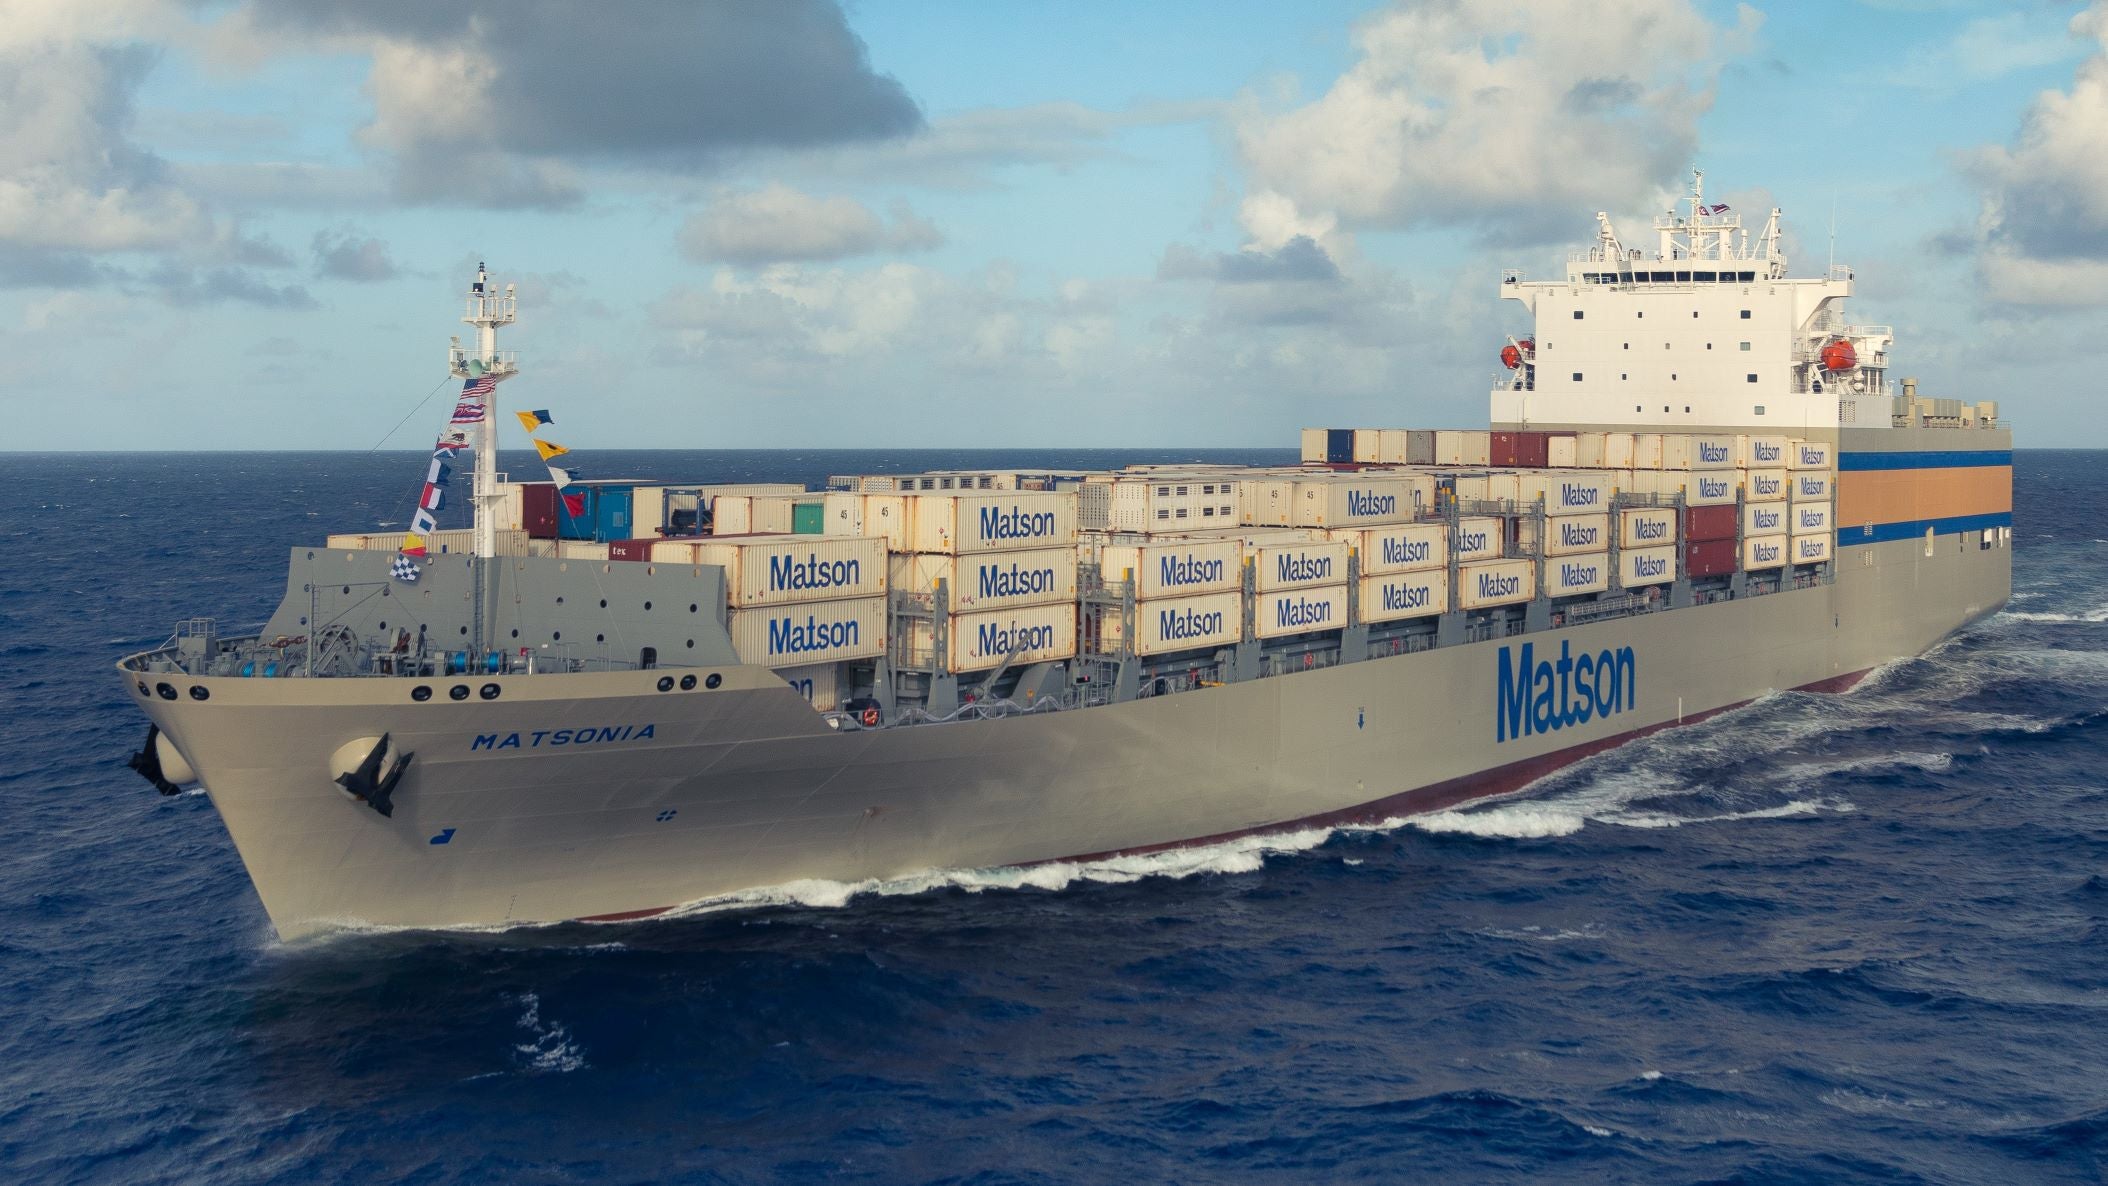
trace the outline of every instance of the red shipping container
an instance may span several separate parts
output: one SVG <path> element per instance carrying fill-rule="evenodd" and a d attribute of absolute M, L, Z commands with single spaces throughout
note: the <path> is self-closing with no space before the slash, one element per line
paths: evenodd
<path fill-rule="evenodd" d="M 633 539 L 608 541 L 609 560 L 638 561 L 649 561 L 651 553 L 652 540 Z"/>
<path fill-rule="evenodd" d="M 1548 434 L 1541 432 L 1493 432 L 1489 444 L 1489 465 L 1502 468 L 1544 468 L 1548 460 Z"/>
<path fill-rule="evenodd" d="M 522 484 L 522 525 L 529 539 L 558 539 L 557 490 L 553 483 Z"/>
<path fill-rule="evenodd" d="M 1684 538 L 1689 541 L 1735 540 L 1738 531 L 1740 508 L 1734 504 L 1686 508 Z"/>
<path fill-rule="evenodd" d="M 1686 575 L 1692 577 L 1714 576 L 1732 573 L 1739 569 L 1740 558 L 1737 542 L 1733 539 L 1692 541 L 1685 544 L 1685 563 Z"/>

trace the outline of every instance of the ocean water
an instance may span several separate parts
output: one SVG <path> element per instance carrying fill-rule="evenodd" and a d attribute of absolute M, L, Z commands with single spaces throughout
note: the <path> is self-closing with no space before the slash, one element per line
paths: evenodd
<path fill-rule="evenodd" d="M 0 737 L 0 1181 L 15 1183 L 620 1182 L 803 1183 L 1388 1182 L 2099 1183 L 2108 1164 L 2108 458 L 2032 450 L 2016 456 L 2015 597 L 2009 610 L 1839 696 L 1789 694 L 1589 760 L 1508 800 L 1365 830 L 1311 833 L 1090 867 L 956 873 L 882 886 L 802 885 L 734 910 L 638 923 L 474 933 L 354 934 L 278 944 L 206 799 L 160 797 L 121 765 L 145 731 L 109 666 L 192 612 L 257 623 L 281 592 L 284 547 L 330 530 L 404 520 L 424 463 L 414 455 L 15 456 L 0 509 L 14 564 L 0 587 L 0 639 L 9 667 Z M 815 480 L 832 471 L 1023 460 L 1019 454 L 626 454 L 592 460 L 607 475 Z M 1176 453 L 1038 455 L 1049 466 L 1192 457 Z"/>

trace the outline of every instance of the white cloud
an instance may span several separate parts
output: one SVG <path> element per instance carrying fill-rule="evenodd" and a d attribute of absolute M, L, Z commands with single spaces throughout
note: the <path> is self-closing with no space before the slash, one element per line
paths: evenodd
<path fill-rule="evenodd" d="M 1366 21 L 1355 34 L 1361 57 L 1320 99 L 1279 115 L 1248 107 L 1236 134 L 1253 193 L 1243 209 L 1247 228 L 1262 245 L 1317 232 L 1332 215 L 1351 228 L 1470 224 L 1516 240 L 1539 235 L 1547 211 L 1620 207 L 1647 198 L 1690 162 L 1722 57 L 1746 41 L 1760 18 L 1745 6 L 1734 31 L 1715 26 L 1684 0 L 1454 0 L 1391 9 Z"/>
<path fill-rule="evenodd" d="M 1968 162 L 1984 190 L 1978 223 L 1980 272 L 1992 299 L 2011 304 L 2047 306 L 2090 306 L 2108 303 L 2108 0 L 2103 0 L 2071 20 L 2071 33 L 2093 41 L 2095 52 L 2078 66 L 2069 91 L 2045 91 L 2031 104 L 2011 145 L 1984 148 Z"/>
<path fill-rule="evenodd" d="M 714 198 L 705 210 L 688 218 L 678 238 L 683 254 L 698 261 L 752 265 L 777 262 L 834 260 L 884 251 L 913 251 L 937 247 L 944 240 L 934 226 L 902 205 L 894 206 L 890 225 L 857 200 L 842 196 L 816 197 L 778 183 L 753 191 L 724 191 Z"/>

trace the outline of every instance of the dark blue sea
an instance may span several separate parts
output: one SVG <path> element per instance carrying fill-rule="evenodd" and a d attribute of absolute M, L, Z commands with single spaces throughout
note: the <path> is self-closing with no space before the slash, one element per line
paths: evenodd
<path fill-rule="evenodd" d="M 2010 610 L 1840 696 L 1786 694 L 1586 762 L 1508 801 L 1375 830 L 1315 834 L 1104 867 L 965 875 L 654 922 L 477 933 L 353 934 L 278 944 L 206 797 L 161 798 L 121 764 L 145 732 L 110 664 L 192 613 L 257 624 L 281 592 L 287 546 L 406 517 L 425 464 L 416 454 L 11 456 L 0 516 L 12 562 L 0 584 L 0 634 L 8 669 L 0 727 L 0 1183 L 1195 1183 L 1368 1182 L 2101 1183 L 2108 1156 L 2108 454 L 2027 450 L 2016 458 L 2015 596 Z M 1195 453 L 868 453 L 603 454 L 595 471 L 686 479 L 822 479 L 828 472 L 1030 461 L 1055 466 L 1193 458 Z"/>

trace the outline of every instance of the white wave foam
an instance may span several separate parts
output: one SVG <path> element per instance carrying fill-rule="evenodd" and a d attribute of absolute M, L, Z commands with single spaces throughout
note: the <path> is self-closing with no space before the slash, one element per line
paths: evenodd
<path fill-rule="evenodd" d="M 1594 1136 L 1601 1138 L 1607 1138 L 1614 1135 L 1610 1129 L 1589 1125 L 1583 1125 L 1584 1131 Z"/>
<path fill-rule="evenodd" d="M 1486 838 L 1531 839 L 1565 836 L 1581 830 L 1586 822 L 1586 815 L 1556 800 L 1471 810 L 1439 812 L 1407 819 L 1407 825 L 1432 833 L 1458 833 Z"/>
<path fill-rule="evenodd" d="M 1639 1077 L 1643 1080 L 1651 1082 L 1660 1080 L 1663 1076 L 1662 1072 L 1651 1069 L 1643 1072 Z"/>
<path fill-rule="evenodd" d="M 2003 619 L 2019 621 L 2094 624 L 2108 622 L 2108 605 L 2076 614 L 2034 611 L 2005 610 L 1996 616 Z"/>
<path fill-rule="evenodd" d="M 565 1026 L 558 1022 L 543 1023 L 540 1014 L 540 1002 L 537 994 L 528 991 L 519 998 L 524 1007 L 524 1012 L 517 1022 L 518 1027 L 534 1034 L 533 1041 L 515 1044 L 514 1050 L 524 1061 L 526 1069 L 538 1073 L 566 1073 L 588 1067 L 585 1052 L 573 1039 Z"/>
<path fill-rule="evenodd" d="M 1772 807 L 1704 816 L 1684 816 L 1655 812 L 1636 812 L 1624 813 L 1602 821 L 1620 826 L 1640 828 L 1671 828 L 1694 824 L 1717 823 L 1765 819 L 1777 819 L 1816 815 L 1825 811 L 1837 814 L 1848 814 L 1857 810 L 1850 802 L 1838 800 L 1809 800 L 1790 802 Z"/>
<path fill-rule="evenodd" d="M 1582 939 L 1596 939 L 1602 936 L 1602 927 L 1592 923 L 1577 929 L 1549 929 L 1534 925 L 1518 929 L 1489 929 L 1476 932 L 1482 936 L 1513 941 L 1554 943 Z"/>

